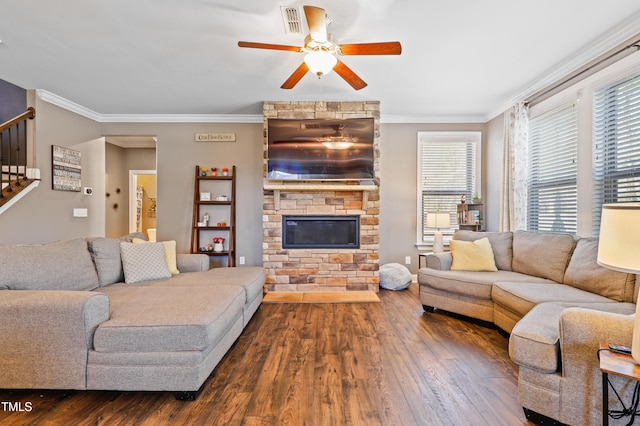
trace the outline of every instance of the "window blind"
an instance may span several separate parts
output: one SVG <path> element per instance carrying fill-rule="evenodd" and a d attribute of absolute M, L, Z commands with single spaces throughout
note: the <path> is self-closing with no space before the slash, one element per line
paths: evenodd
<path fill-rule="evenodd" d="M 594 96 L 593 117 L 593 180 L 594 184 L 593 205 L 593 234 L 598 236 L 600 227 L 601 209 L 603 204 L 625 202 L 640 201 L 640 73 L 604 87 L 596 92 Z"/>
<path fill-rule="evenodd" d="M 427 213 L 434 212 L 446 212 L 450 214 L 451 227 L 447 229 L 441 229 L 444 235 L 452 235 L 457 226 L 457 206 L 463 193 L 469 201 L 476 190 L 476 141 L 455 141 L 421 140 L 420 155 L 421 198 L 422 232 L 422 240 L 425 241 L 434 234 L 435 229 L 426 228 Z"/>
<path fill-rule="evenodd" d="M 577 106 L 575 102 L 571 102 L 530 120 L 529 141 L 528 197 L 527 206 L 527 229 L 537 231 L 577 233 L 577 144 L 578 140 L 577 121 Z"/>

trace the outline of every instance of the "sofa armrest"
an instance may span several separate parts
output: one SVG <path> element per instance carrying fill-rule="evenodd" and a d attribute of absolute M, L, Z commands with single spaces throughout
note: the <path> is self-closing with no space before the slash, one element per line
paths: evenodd
<path fill-rule="evenodd" d="M 0 388 L 14 388 L 82 389 L 86 388 L 86 372 L 87 356 L 93 345 L 93 336 L 98 325 L 109 319 L 109 297 L 99 292 L 84 291 L 5 290 L 0 292 L 0 333 L 2 337 L 0 346 Z"/>
<path fill-rule="evenodd" d="M 569 424 L 599 424 L 602 420 L 602 378 L 599 368 L 598 351 L 601 343 L 610 343 L 631 346 L 634 315 L 625 315 L 582 308 L 567 308 L 560 316 L 560 344 L 563 381 L 561 387 L 561 406 L 560 421 Z M 630 401 L 633 393 L 633 382 L 617 377 L 609 376 L 623 400 Z M 619 408 L 614 396 L 609 402 L 610 409 Z"/>
<path fill-rule="evenodd" d="M 451 270 L 452 258 L 451 252 L 441 252 L 439 253 L 431 253 L 426 256 L 426 264 L 428 268 L 439 270 Z"/>
<path fill-rule="evenodd" d="M 209 256 L 205 254 L 193 254 L 177 253 L 177 267 L 180 272 L 201 272 L 209 270 L 210 268 Z"/>

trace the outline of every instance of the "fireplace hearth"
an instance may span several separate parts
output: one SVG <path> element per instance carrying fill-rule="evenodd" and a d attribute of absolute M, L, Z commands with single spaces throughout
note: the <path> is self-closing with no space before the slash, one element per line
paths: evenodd
<path fill-rule="evenodd" d="M 337 248 L 350 249 L 356 249 L 360 247 L 359 238 L 360 221 L 359 216 L 351 215 L 336 216 L 332 215 L 323 215 L 319 216 L 283 216 L 282 221 L 283 238 L 282 239 L 282 247 L 287 249 L 306 248 L 322 248 L 333 249 Z"/>

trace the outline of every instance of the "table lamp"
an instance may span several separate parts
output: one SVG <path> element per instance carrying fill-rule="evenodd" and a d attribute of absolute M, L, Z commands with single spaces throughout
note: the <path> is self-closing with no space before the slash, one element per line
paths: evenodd
<path fill-rule="evenodd" d="M 426 228 L 435 228 L 436 230 L 434 234 L 433 248 L 433 252 L 435 253 L 444 252 L 443 240 L 443 236 L 439 229 L 444 228 L 450 228 L 450 213 L 444 213 L 436 212 L 434 213 L 427 213 L 427 219 Z"/>
<path fill-rule="evenodd" d="M 602 266 L 619 271 L 636 274 L 640 273 L 640 203 L 619 203 L 615 204 L 604 204 L 602 211 L 597 263 Z M 640 364 L 640 308 L 640 304 L 637 304 L 632 337 L 632 358 Z"/>

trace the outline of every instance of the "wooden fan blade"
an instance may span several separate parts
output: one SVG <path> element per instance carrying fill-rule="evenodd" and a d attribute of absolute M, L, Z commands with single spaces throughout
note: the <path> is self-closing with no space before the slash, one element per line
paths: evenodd
<path fill-rule="evenodd" d="M 307 6 L 303 6 L 310 33 L 312 39 L 318 42 L 323 43 L 327 41 L 327 36 L 326 13 L 324 9 L 312 6 Z"/>
<path fill-rule="evenodd" d="M 367 83 L 363 81 L 363 80 L 341 61 L 338 61 L 336 65 L 333 67 L 333 71 L 334 71 L 356 90 L 359 90 L 367 86 Z"/>
<path fill-rule="evenodd" d="M 301 47 L 284 45 L 275 44 L 259 43 L 253 42 L 239 41 L 238 44 L 239 47 L 250 48 L 254 48 L 274 50 L 301 52 L 302 51 Z"/>
<path fill-rule="evenodd" d="M 292 89 L 302 78 L 309 70 L 308 65 L 303 61 L 301 64 L 291 75 L 283 84 L 281 87 L 283 89 Z"/>
<path fill-rule="evenodd" d="M 400 42 L 395 41 L 393 42 L 367 43 L 355 44 L 344 44 L 339 46 L 341 53 L 345 55 L 401 55 L 402 49 Z"/>

